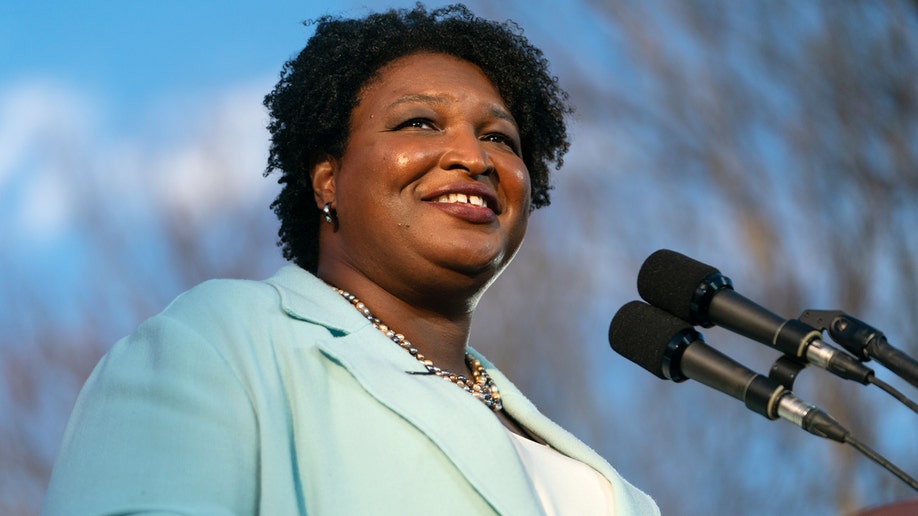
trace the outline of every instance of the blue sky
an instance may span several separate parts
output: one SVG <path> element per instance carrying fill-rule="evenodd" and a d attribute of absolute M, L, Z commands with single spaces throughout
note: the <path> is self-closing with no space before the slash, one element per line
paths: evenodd
<path fill-rule="evenodd" d="M 327 14 L 357 14 L 389 5 L 404 6 L 411 2 L 343 2 L 289 1 L 263 2 L 160 1 L 32 2 L 14 0 L 0 5 L 0 83 L 7 85 L 24 80 L 51 80 L 87 94 L 98 101 L 108 122 L 118 129 L 136 127 L 136 115 L 148 105 L 169 97 L 191 97 L 241 81 L 276 77 L 282 63 L 302 47 L 310 31 L 300 22 Z"/>
<path fill-rule="evenodd" d="M 25 77 L 51 77 L 114 101 L 117 110 L 164 95 L 205 90 L 253 76 L 274 76 L 279 70 L 279 64 L 302 46 L 307 31 L 299 22 L 328 12 L 321 2 L 192 2 L 168 1 L 28 2 L 15 0 L 0 7 L 0 76 L 4 82 Z M 352 12 L 357 3 L 337 2 L 335 11 Z"/>

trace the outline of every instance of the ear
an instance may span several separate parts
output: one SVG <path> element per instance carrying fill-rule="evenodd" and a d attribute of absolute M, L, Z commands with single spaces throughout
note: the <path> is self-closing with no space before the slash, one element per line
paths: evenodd
<path fill-rule="evenodd" d="M 330 203 L 333 209 L 336 207 L 336 181 L 338 169 L 338 160 L 330 155 L 326 155 L 311 169 L 310 176 L 314 193 L 314 197 L 318 208 L 321 209 L 325 204 Z"/>

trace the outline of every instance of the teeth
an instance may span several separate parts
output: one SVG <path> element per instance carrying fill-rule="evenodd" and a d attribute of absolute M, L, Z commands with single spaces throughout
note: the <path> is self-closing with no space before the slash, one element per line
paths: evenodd
<path fill-rule="evenodd" d="M 460 193 L 451 193 L 442 195 L 435 199 L 435 202 L 442 203 L 460 203 L 469 204 L 482 207 L 487 207 L 487 203 L 485 199 L 476 195 L 468 195 Z"/>

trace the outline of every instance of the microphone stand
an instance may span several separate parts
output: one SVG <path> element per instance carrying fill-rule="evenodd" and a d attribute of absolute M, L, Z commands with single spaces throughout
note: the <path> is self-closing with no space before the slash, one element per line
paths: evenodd
<path fill-rule="evenodd" d="M 872 357 L 913 386 L 918 388 L 918 361 L 892 346 L 888 343 L 884 334 L 866 323 L 838 310 L 805 310 L 799 320 L 821 330 L 827 331 L 832 339 L 862 361 L 869 361 Z"/>

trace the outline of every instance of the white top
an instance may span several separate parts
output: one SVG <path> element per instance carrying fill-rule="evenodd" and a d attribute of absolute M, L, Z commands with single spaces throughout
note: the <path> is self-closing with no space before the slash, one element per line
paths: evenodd
<path fill-rule="evenodd" d="M 507 430 L 537 493 L 542 506 L 547 516 L 584 515 L 604 515 L 615 516 L 613 487 L 608 480 L 592 468 L 583 463 L 561 454 L 546 445 L 542 445 Z"/>

